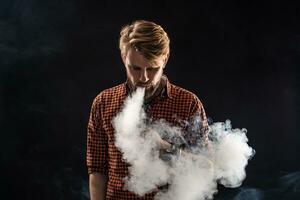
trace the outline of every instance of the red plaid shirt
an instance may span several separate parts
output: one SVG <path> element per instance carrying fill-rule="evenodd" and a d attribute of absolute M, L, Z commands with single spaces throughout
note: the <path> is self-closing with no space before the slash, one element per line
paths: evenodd
<path fill-rule="evenodd" d="M 106 197 L 107 200 L 131 200 L 135 199 L 144 200 L 153 200 L 156 192 L 149 193 L 142 197 L 140 197 L 124 189 L 124 183 L 123 178 L 128 176 L 128 165 L 122 158 L 122 153 L 116 148 L 115 143 L 114 129 L 112 125 L 112 120 L 121 110 L 128 93 L 128 89 L 125 83 L 119 85 L 103 91 L 95 98 L 92 105 L 88 124 L 87 143 L 87 161 L 88 173 L 99 172 L 108 176 L 108 181 Z M 151 101 L 147 107 L 146 111 L 147 115 L 153 119 L 164 119 L 168 122 L 174 125 L 182 125 L 181 121 L 189 121 L 196 115 L 200 116 L 201 120 L 201 127 L 199 134 L 203 140 L 207 140 L 207 133 L 208 125 L 204 109 L 199 99 L 192 93 L 186 90 L 172 84 L 167 80 L 166 86 L 162 93 Z"/>

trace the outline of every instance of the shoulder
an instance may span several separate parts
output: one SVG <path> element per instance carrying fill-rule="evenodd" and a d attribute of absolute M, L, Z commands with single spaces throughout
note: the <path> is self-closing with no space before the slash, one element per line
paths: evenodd
<path fill-rule="evenodd" d="M 107 102 L 115 98 L 119 98 L 125 94 L 125 83 L 123 83 L 118 85 L 117 85 L 113 87 L 106 89 L 97 94 L 93 101 L 93 104 L 98 104 Z"/>
<path fill-rule="evenodd" d="M 198 104 L 202 105 L 202 104 L 197 95 L 194 93 L 188 90 L 176 85 L 172 84 L 170 84 L 171 86 L 171 95 L 175 100 L 188 102 L 192 104 Z"/>

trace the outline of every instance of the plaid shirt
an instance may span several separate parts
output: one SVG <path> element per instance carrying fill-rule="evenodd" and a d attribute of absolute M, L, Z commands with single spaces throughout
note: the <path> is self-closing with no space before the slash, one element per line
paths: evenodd
<path fill-rule="evenodd" d="M 131 200 L 135 199 L 144 200 L 153 200 L 156 192 L 149 193 L 142 197 L 137 196 L 133 193 L 128 191 L 123 188 L 124 184 L 123 178 L 129 175 L 128 172 L 128 165 L 122 158 L 122 153 L 116 148 L 115 143 L 114 129 L 112 125 L 112 120 L 121 110 L 128 93 L 128 89 L 126 83 L 124 83 L 103 91 L 94 99 L 91 109 L 87 132 L 87 161 L 88 173 L 97 172 L 108 175 L 108 181 L 106 197 L 107 200 Z M 195 116 L 200 116 L 201 128 L 198 134 L 202 139 L 202 141 L 207 141 L 207 136 L 208 124 L 203 106 L 197 96 L 186 90 L 172 84 L 167 80 L 165 88 L 162 93 L 153 99 L 146 108 L 147 115 L 153 119 L 164 119 L 173 125 L 183 125 L 182 121 L 190 121 Z"/>

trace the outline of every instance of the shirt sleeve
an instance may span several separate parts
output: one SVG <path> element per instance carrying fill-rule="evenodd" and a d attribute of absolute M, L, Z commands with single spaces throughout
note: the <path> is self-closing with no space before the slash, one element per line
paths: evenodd
<path fill-rule="evenodd" d="M 207 146 L 208 142 L 208 137 L 209 127 L 208 122 L 204 108 L 201 102 L 198 98 L 199 97 L 194 96 L 194 98 L 191 104 L 190 109 L 189 115 L 188 128 L 187 132 L 188 132 L 187 136 L 188 136 L 187 140 L 189 144 L 189 145 L 206 146 Z"/>
<path fill-rule="evenodd" d="M 103 174 L 107 174 L 108 172 L 107 164 L 108 144 L 108 138 L 106 133 L 104 132 L 102 124 L 101 107 L 101 94 L 94 99 L 91 109 L 87 129 L 87 152 L 86 156 L 87 162 L 88 174 L 90 174 L 94 172 L 98 172 Z"/>

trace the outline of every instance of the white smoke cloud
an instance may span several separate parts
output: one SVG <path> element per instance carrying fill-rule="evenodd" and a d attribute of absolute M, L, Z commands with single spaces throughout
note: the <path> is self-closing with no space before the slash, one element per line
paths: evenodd
<path fill-rule="evenodd" d="M 169 161 L 165 161 L 159 153 L 158 139 L 167 137 L 169 138 L 181 136 L 181 128 L 172 126 L 163 120 L 149 124 L 145 124 L 146 116 L 142 107 L 144 96 L 144 89 L 138 88 L 134 94 L 126 100 L 123 110 L 114 118 L 113 123 L 116 133 L 116 145 L 123 154 L 123 159 L 132 165 L 129 169 L 129 175 L 125 180 L 125 188 L 141 196 L 149 192 L 156 190 L 158 186 L 169 184 L 168 190 L 159 191 L 155 198 L 157 200 L 192 200 L 211 199 L 217 191 L 217 182 L 227 187 L 239 187 L 246 176 L 245 169 L 249 158 L 254 155 L 254 150 L 247 145 L 246 129 L 232 129 L 231 125 L 229 120 L 224 123 L 215 123 L 210 126 L 210 134 L 209 149 L 201 149 L 201 147 L 194 147 L 196 154 L 184 153 L 180 156 L 172 156 Z"/>
<path fill-rule="evenodd" d="M 154 139 L 155 135 L 149 134 L 142 136 L 146 128 L 144 122 L 145 118 L 145 114 L 142 108 L 144 93 L 144 89 L 138 88 L 135 94 L 131 98 L 127 99 L 123 110 L 114 120 L 114 126 L 116 133 L 116 145 L 123 153 L 123 158 L 132 165 L 129 169 L 130 175 L 126 181 L 126 188 L 131 191 L 132 191 L 141 196 L 150 191 L 154 190 L 158 186 L 166 183 L 169 178 L 168 167 L 166 163 L 159 159 L 159 154 L 158 150 L 154 151 L 157 147 Z"/>
<path fill-rule="evenodd" d="M 228 119 L 225 123 L 221 122 L 215 123 L 210 126 L 211 130 L 210 134 L 213 139 L 213 142 L 211 142 L 213 152 L 210 158 L 213 160 L 215 172 L 215 177 L 220 183 L 226 187 L 237 187 L 241 185 L 246 176 L 245 169 L 249 159 L 254 155 L 255 151 L 247 145 L 248 139 L 246 136 L 246 129 L 232 129 L 231 123 Z"/>

